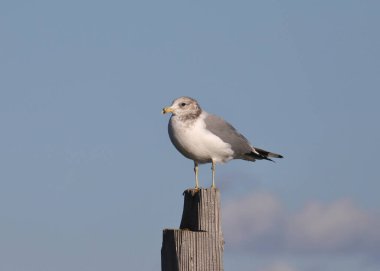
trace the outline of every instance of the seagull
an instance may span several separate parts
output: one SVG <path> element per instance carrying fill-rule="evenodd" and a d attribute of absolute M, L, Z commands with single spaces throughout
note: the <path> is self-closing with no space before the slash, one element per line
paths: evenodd
<path fill-rule="evenodd" d="M 230 124 L 218 116 L 208 113 L 201 108 L 196 100 L 192 98 L 184 96 L 174 100 L 171 106 L 163 107 L 162 114 L 171 113 L 171 115 L 168 126 L 168 131 L 171 142 L 179 152 L 187 158 L 194 161 L 195 184 L 195 188 L 199 189 L 198 170 L 198 164 L 212 163 L 212 188 L 215 188 L 215 167 L 216 163 L 224 163 L 234 159 L 240 159 L 254 162 L 256 160 L 265 160 L 274 161 L 269 158 L 283 158 L 282 155 L 271 152 L 252 146 L 249 141 Z"/>

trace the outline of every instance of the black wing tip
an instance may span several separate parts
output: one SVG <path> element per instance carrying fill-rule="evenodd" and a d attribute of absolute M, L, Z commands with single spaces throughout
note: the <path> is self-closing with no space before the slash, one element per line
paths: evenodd
<path fill-rule="evenodd" d="M 275 161 L 267 157 L 265 157 L 262 159 L 270 161 L 274 163 L 275 163 Z"/>
<path fill-rule="evenodd" d="M 255 159 L 262 160 L 266 160 L 274 162 L 276 161 L 273 160 L 269 158 L 283 158 L 283 156 L 281 155 L 276 153 L 272 153 L 261 149 L 257 149 L 256 147 L 255 151 L 253 151 L 249 153 L 245 154 L 247 155 L 254 158 Z"/>
<path fill-rule="evenodd" d="M 276 158 L 283 158 L 283 156 L 279 154 L 275 153 L 268 152 L 264 153 L 259 153 L 267 157 Z"/>

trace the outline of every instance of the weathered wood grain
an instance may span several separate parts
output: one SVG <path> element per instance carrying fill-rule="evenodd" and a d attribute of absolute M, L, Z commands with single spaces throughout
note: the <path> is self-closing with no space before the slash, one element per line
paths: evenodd
<path fill-rule="evenodd" d="M 189 189 L 184 192 L 184 206 L 180 229 L 165 229 L 163 232 L 163 241 L 161 253 L 161 263 L 162 271 L 223 271 L 223 257 L 224 241 L 221 227 L 220 190 L 213 188 L 207 189 Z"/>

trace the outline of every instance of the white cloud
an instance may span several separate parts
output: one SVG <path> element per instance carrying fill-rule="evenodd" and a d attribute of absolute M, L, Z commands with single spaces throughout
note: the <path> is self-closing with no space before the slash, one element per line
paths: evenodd
<path fill-rule="evenodd" d="M 306 205 L 301 212 L 297 213 L 288 219 L 287 231 L 286 231 L 288 245 L 297 250 L 309 250 L 324 252 L 341 252 L 350 251 L 367 250 L 371 248 L 373 241 L 380 243 L 380 239 L 375 235 L 380 233 L 379 218 L 355 206 L 354 203 L 348 200 L 339 200 L 330 204 L 323 204 L 315 202 Z"/>
<path fill-rule="evenodd" d="M 232 248 L 240 248 L 249 249 L 259 252 L 304 254 L 305 253 L 316 254 L 314 253 L 343 254 L 352 253 L 379 257 L 380 239 L 380 217 L 373 213 L 360 209 L 352 201 L 343 199 L 330 203 L 311 202 L 306 204 L 302 210 L 290 214 L 284 209 L 281 201 L 272 194 L 264 193 L 254 193 L 242 199 L 227 203 L 224 207 L 223 214 L 224 222 L 223 227 L 227 246 L 229 243 Z"/>
<path fill-rule="evenodd" d="M 255 194 L 250 197 L 243 198 L 237 201 L 231 202 L 223 208 L 224 225 L 223 225 L 225 232 L 233 234 L 232 242 L 237 243 L 245 242 L 249 238 L 260 238 L 275 231 L 281 219 L 282 210 L 279 201 L 271 195 L 262 193 L 260 194 Z"/>

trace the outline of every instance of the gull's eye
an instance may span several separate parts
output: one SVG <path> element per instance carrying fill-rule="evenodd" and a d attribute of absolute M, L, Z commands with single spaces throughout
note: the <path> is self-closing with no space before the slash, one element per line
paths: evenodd
<path fill-rule="evenodd" d="M 187 104 L 183 102 L 183 103 L 180 104 L 181 107 L 183 107 Z"/>

